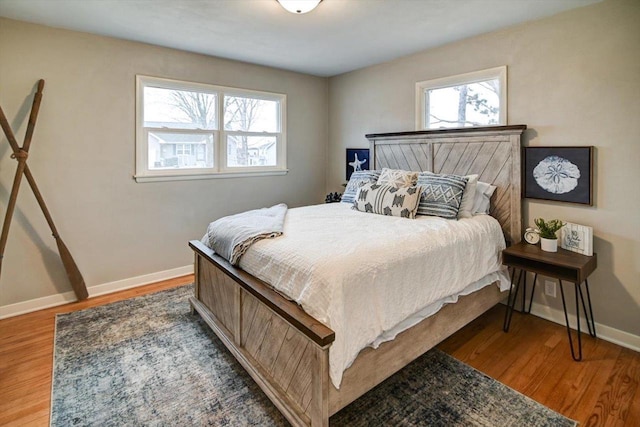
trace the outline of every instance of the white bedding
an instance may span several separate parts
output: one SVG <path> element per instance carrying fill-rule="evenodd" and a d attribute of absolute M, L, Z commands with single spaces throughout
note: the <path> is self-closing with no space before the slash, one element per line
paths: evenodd
<path fill-rule="evenodd" d="M 487 214 L 457 221 L 425 216 L 412 220 L 360 212 L 351 209 L 349 204 L 334 203 L 289 209 L 285 222 L 283 235 L 274 239 L 256 242 L 240 260 L 239 267 L 270 284 L 280 292 L 301 305 L 306 312 L 335 331 L 336 338 L 329 351 L 331 381 L 339 389 L 343 373 L 363 348 L 380 344 L 440 309 L 443 303 L 457 301 L 457 296 L 470 293 L 499 279 L 503 290 L 508 289 L 508 280 L 500 264 L 500 251 L 506 247 L 499 223 Z"/>

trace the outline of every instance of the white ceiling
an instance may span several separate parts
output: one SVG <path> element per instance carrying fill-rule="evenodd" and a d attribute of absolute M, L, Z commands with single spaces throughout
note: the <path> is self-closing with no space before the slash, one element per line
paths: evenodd
<path fill-rule="evenodd" d="M 601 0 L 325 0 L 312 12 L 297 16 L 286 11 L 274 0 L 0 0 L 0 16 L 57 27 L 148 43 L 322 76 L 332 76 L 389 60 L 468 37 L 552 15 L 562 11 L 594 3 Z"/>

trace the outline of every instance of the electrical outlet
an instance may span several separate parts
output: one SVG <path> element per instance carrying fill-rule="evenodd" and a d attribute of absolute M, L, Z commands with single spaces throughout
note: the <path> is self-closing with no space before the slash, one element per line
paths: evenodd
<path fill-rule="evenodd" d="M 545 295 L 555 298 L 556 298 L 556 282 L 549 280 L 545 280 Z"/>

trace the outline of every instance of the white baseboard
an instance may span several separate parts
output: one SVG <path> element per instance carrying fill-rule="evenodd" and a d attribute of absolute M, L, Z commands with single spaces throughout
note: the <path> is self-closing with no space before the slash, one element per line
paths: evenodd
<path fill-rule="evenodd" d="M 630 349 L 635 351 L 640 352 L 640 336 L 639 336 L 595 322 L 596 331 L 597 337 L 602 339 Z M 535 315 L 542 318 L 566 326 L 564 312 L 539 303 L 533 302 L 531 310 L 531 314 Z M 581 316 L 581 331 L 587 331 L 587 324 L 584 316 Z M 573 314 L 569 314 L 569 323 L 575 327 L 576 323 L 576 316 Z"/>
<path fill-rule="evenodd" d="M 194 273 L 193 265 L 185 266 L 116 281 L 92 286 L 87 288 L 89 297 L 93 297 L 107 294 L 165 280 Z M 0 307 L 0 319 L 11 317 L 43 309 L 61 305 L 76 301 L 76 297 L 73 291 L 67 292 L 7 305 Z"/>
<path fill-rule="evenodd" d="M 193 264 L 172 269 L 88 287 L 89 296 L 94 297 L 132 288 L 194 273 Z M 76 301 L 75 295 L 73 291 L 63 293 L 12 304 L 0 306 L 0 319 L 11 317 Z M 640 337 L 596 322 L 597 337 L 632 350 L 640 352 Z M 533 302 L 531 310 L 532 314 L 558 324 L 565 325 L 564 312 L 539 303 Z M 576 315 L 569 314 L 570 325 L 576 325 Z M 587 328 L 586 321 L 582 315 L 581 329 L 586 332 Z"/>
<path fill-rule="evenodd" d="M 88 288 L 89 296 L 92 297 L 98 296 L 136 287 L 190 274 L 193 274 L 194 270 L 193 265 L 186 265 L 188 266 L 179 267 L 172 269 L 130 278 L 94 286 Z"/>
<path fill-rule="evenodd" d="M 62 293 L 44 297 L 34 299 L 8 305 L 0 306 L 0 319 L 16 316 L 51 307 L 57 306 L 76 301 L 76 297 L 73 291 Z"/>

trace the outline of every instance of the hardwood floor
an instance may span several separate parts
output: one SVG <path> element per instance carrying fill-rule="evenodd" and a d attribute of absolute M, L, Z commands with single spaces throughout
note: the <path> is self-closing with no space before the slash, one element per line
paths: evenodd
<path fill-rule="evenodd" d="M 583 426 L 640 426 L 640 353 L 619 346 L 603 340 L 583 335 L 583 360 L 577 363 L 572 360 L 565 327 L 531 315 L 514 314 L 509 333 L 503 333 L 502 328 L 505 306 L 498 305 L 440 344 L 439 348 L 480 371 L 548 407 L 578 422 Z"/>
<path fill-rule="evenodd" d="M 555 324 L 531 315 L 514 314 L 509 334 L 502 332 L 504 306 L 498 305 L 438 346 L 442 350 L 552 409 L 580 422 L 581 426 L 640 426 L 640 354 L 605 341 L 586 337 L 583 342 L 583 362 L 574 362 L 571 358 L 564 326 Z M 83 309 L 158 291 L 193 282 L 193 275 L 162 282 L 7 319 L 0 320 L 0 426 L 48 426 L 49 419 L 55 314 Z"/>
<path fill-rule="evenodd" d="M 48 426 L 51 397 L 52 366 L 55 325 L 55 315 L 88 308 L 159 291 L 193 282 L 193 274 L 153 284 L 119 292 L 19 316 L 0 320 L 0 426 Z"/>

